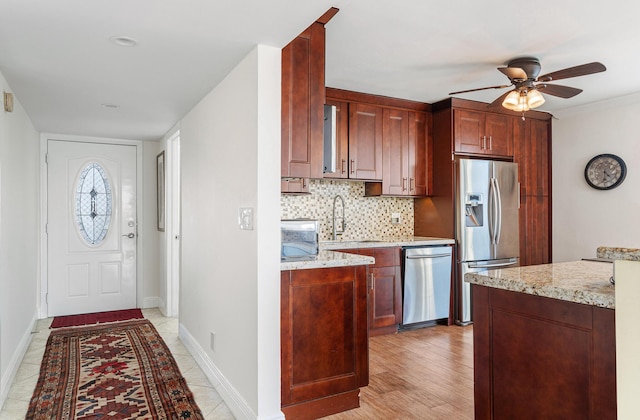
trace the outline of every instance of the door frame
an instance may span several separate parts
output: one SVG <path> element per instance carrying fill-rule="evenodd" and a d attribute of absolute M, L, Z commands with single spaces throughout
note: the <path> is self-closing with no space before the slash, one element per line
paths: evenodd
<path fill-rule="evenodd" d="M 180 132 L 179 128 L 169 135 L 165 143 L 166 157 L 166 203 L 165 208 L 167 213 L 165 218 L 166 222 L 165 237 L 166 257 L 164 266 L 165 292 L 166 298 L 164 315 L 170 317 L 179 317 L 179 295 L 181 270 L 180 266 L 181 254 L 181 190 Z"/>
<path fill-rule="evenodd" d="M 48 285 L 48 255 L 47 230 L 48 216 L 47 212 L 48 204 L 48 175 L 46 158 L 48 141 L 53 140 L 73 142 L 110 144 L 135 146 L 136 150 L 136 204 L 138 239 L 136 245 L 137 249 L 136 274 L 136 304 L 137 308 L 143 308 L 144 299 L 143 294 L 143 265 L 141 259 L 144 255 L 143 248 L 143 241 L 140 237 L 144 234 L 142 227 L 144 226 L 143 201 L 143 142 L 138 140 L 131 140 L 72 135 L 66 135 L 47 133 L 41 133 L 40 138 L 40 254 L 40 273 L 38 287 L 39 304 L 38 313 L 39 319 L 48 318 L 48 305 L 47 301 Z"/>

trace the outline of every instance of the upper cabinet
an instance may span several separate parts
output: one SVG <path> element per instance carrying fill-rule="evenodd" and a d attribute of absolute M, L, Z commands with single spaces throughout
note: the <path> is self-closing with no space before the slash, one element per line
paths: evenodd
<path fill-rule="evenodd" d="M 513 121 L 514 117 L 510 116 L 479 111 L 474 111 L 459 109 L 454 109 L 454 151 L 460 153 L 476 154 L 509 157 L 513 156 Z"/>
<path fill-rule="evenodd" d="M 423 112 L 410 111 L 395 109 L 385 109 L 383 113 L 383 171 L 382 194 L 389 195 L 406 195 L 415 196 L 426 195 L 426 185 L 427 181 L 426 170 L 426 133 L 427 115 Z"/>
<path fill-rule="evenodd" d="M 287 45 L 282 51 L 281 145 L 281 176 L 296 178 L 321 178 L 323 171 L 323 134 L 325 91 L 325 24 L 337 13 L 338 9 L 332 8 Z"/>
<path fill-rule="evenodd" d="M 427 143 L 430 121 L 429 105 L 422 103 L 331 88 L 327 88 L 327 104 L 336 106 L 336 127 L 337 131 L 336 172 L 323 174 L 324 178 L 338 178 L 371 181 L 366 183 L 365 190 L 367 195 L 417 196 L 426 196 L 428 180 L 427 170 L 428 166 Z"/>
<path fill-rule="evenodd" d="M 351 103 L 349 107 L 349 176 L 356 179 L 375 180 L 382 180 L 382 165 L 383 111 L 381 107 L 373 105 L 358 103 Z"/>

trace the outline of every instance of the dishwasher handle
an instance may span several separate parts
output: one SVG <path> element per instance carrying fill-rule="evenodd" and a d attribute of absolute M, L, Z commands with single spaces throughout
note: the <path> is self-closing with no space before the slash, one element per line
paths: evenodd
<path fill-rule="evenodd" d="M 450 253 L 445 253 L 443 254 L 437 254 L 417 255 L 410 255 L 406 256 L 406 259 L 429 259 L 446 257 L 450 257 L 453 255 Z"/>

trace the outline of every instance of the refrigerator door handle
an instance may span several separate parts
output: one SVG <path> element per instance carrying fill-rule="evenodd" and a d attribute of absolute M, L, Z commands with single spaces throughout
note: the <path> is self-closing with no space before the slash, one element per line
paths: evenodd
<path fill-rule="evenodd" d="M 495 187 L 497 207 L 497 218 L 495 238 L 495 245 L 499 244 L 501 236 L 502 220 L 502 209 L 501 194 L 500 185 L 497 179 L 493 179 L 495 180 Z"/>
<path fill-rule="evenodd" d="M 499 201 L 497 193 L 498 190 L 496 178 L 491 178 L 490 181 L 490 236 L 491 244 L 493 245 L 497 244 L 498 239 L 497 235 L 498 233 L 499 213 L 498 215 L 499 210 L 498 205 Z"/>
<path fill-rule="evenodd" d="M 471 268 L 492 268 L 509 266 L 513 265 L 517 263 L 516 259 L 505 262 L 490 264 L 482 264 L 468 263 L 468 267 Z"/>

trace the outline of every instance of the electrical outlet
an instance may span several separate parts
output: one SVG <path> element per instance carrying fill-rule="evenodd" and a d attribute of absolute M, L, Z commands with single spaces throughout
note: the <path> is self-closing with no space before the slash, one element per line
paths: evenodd
<path fill-rule="evenodd" d="M 210 332 L 210 346 L 211 350 L 215 351 L 215 345 L 214 347 L 215 341 L 215 332 Z"/>
<path fill-rule="evenodd" d="M 391 218 L 391 223 L 394 224 L 399 224 L 401 221 L 401 214 L 399 213 L 392 213 Z"/>

